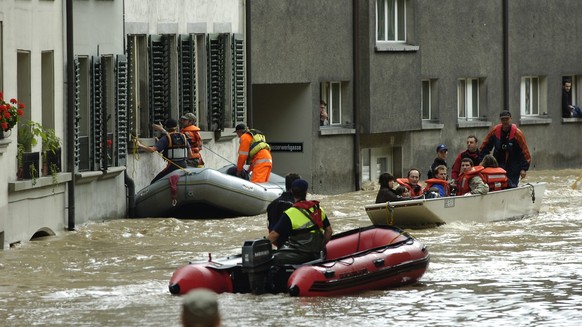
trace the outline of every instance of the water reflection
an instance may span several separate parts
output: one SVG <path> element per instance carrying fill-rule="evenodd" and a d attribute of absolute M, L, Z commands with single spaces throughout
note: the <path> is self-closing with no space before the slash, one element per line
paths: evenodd
<path fill-rule="evenodd" d="M 401 324 L 412 326 L 448 326 L 455 325 L 478 326 L 548 326 L 552 325 L 575 326 L 582 324 L 582 281 L 580 270 L 582 266 L 581 191 L 568 188 L 578 176 L 579 170 L 530 172 L 528 179 L 549 182 L 540 216 L 515 221 L 480 224 L 455 223 L 432 229 L 411 231 L 415 236 L 428 245 L 431 256 L 429 270 L 418 284 L 399 289 L 369 292 L 352 296 L 332 298 L 293 298 L 283 295 L 221 294 L 220 301 L 224 326 L 387 326 Z M 266 217 L 262 215 L 222 220 L 193 220 L 161 219 L 115 220 L 89 224 L 58 238 L 54 237 L 24 244 L 19 248 L 0 252 L 0 318 L 6 326 L 48 325 L 53 326 L 179 326 L 180 298 L 170 295 L 167 289 L 169 278 L 177 267 L 191 260 L 207 260 L 209 251 L 216 258 L 237 252 L 244 241 L 265 235 Z M 338 232 L 370 224 L 361 206 L 374 201 L 374 191 L 363 191 L 337 196 L 316 196 L 333 219 L 334 229 Z"/>

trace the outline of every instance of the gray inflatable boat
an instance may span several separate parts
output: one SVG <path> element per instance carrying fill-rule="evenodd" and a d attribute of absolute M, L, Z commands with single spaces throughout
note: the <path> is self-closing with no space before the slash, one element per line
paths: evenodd
<path fill-rule="evenodd" d="M 207 168 L 190 168 L 175 171 L 159 180 L 155 183 L 144 188 L 135 195 L 133 217 L 137 218 L 150 217 L 169 217 L 198 219 L 203 218 L 225 218 L 243 216 L 251 216 L 264 213 L 269 203 L 281 195 L 285 188 L 285 178 L 271 172 L 269 182 L 257 184 L 237 177 L 226 174 L 227 166 L 218 170 Z"/>

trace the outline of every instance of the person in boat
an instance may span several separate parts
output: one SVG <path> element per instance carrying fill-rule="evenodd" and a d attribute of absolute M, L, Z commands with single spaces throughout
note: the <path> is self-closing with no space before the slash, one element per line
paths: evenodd
<path fill-rule="evenodd" d="M 435 178 L 432 178 L 425 180 L 426 186 L 424 190 L 425 196 L 429 198 L 434 197 L 446 197 L 450 195 L 450 188 L 449 183 L 447 180 L 447 167 L 443 165 L 440 165 L 435 168 Z"/>
<path fill-rule="evenodd" d="M 481 173 L 483 175 L 484 181 L 489 187 L 489 191 L 496 191 L 506 189 L 508 188 L 508 180 L 506 172 L 503 168 L 499 167 L 496 159 L 490 154 L 485 156 L 480 164 L 484 168 Z"/>
<path fill-rule="evenodd" d="M 325 246 L 330 239 L 333 232 L 330 222 L 324 211 L 319 205 L 319 201 L 310 201 L 306 200 L 306 196 L 308 188 L 308 182 L 302 179 L 296 179 L 291 186 L 291 191 L 295 201 L 292 207 L 286 210 L 274 227 L 268 234 L 267 238 L 272 244 L 276 244 L 280 238 L 288 238 L 284 245 L 274 253 L 274 265 L 279 266 L 286 264 L 299 264 L 322 258 L 325 254 Z"/>
<path fill-rule="evenodd" d="M 286 191 L 281 194 L 278 198 L 274 200 L 268 205 L 267 210 L 268 227 L 268 231 L 271 232 L 278 221 L 285 211 L 291 207 L 292 207 L 295 201 L 292 193 L 291 192 L 291 186 L 294 181 L 299 179 L 302 177 L 296 173 L 288 173 L 285 178 L 285 183 Z M 285 243 L 286 239 L 280 237 L 275 245 L 279 248 Z"/>
<path fill-rule="evenodd" d="M 384 173 L 379 176 L 379 180 L 380 188 L 377 194 L 376 198 L 375 203 L 381 203 L 399 201 L 406 200 L 402 196 L 398 194 L 394 188 L 394 177 L 389 173 Z M 403 189 L 407 188 L 401 186 Z"/>
<path fill-rule="evenodd" d="M 409 191 L 411 198 L 417 198 L 423 196 L 423 188 L 419 181 L 420 181 L 421 173 L 419 169 L 413 168 L 407 172 L 407 178 L 397 178 L 396 181 L 400 186 L 406 187 Z"/>
<path fill-rule="evenodd" d="M 201 288 L 197 288 L 187 293 L 182 300 L 182 305 L 181 322 L 183 327 L 216 327 L 221 325 L 221 318 L 220 314 L 217 294 L 209 289 Z"/>
<path fill-rule="evenodd" d="M 508 111 L 504 111 L 500 113 L 500 123 L 491 129 L 483 141 L 480 147 L 480 158 L 488 154 L 493 150 L 493 155 L 496 159 L 500 167 L 506 170 L 506 173 L 509 180 L 509 187 L 517 187 L 520 178 L 525 178 L 530 166 L 531 158 L 524 134 L 516 125 L 512 123 L 512 114 Z"/>
<path fill-rule="evenodd" d="M 484 168 L 481 166 L 474 167 L 472 159 L 468 158 L 463 158 L 461 162 L 461 173 L 459 177 L 457 182 L 459 194 L 457 195 L 464 195 L 479 194 L 483 195 L 487 194 L 489 190 L 489 186 L 484 182 L 483 177 L 481 173 Z"/>
<path fill-rule="evenodd" d="M 250 161 L 249 172 L 252 172 L 251 177 L 251 182 L 258 183 L 268 182 L 272 168 L 272 157 L 270 152 L 270 148 L 263 133 L 261 131 L 253 129 L 248 129 L 246 125 L 241 123 L 235 127 L 235 132 L 240 139 L 236 169 L 237 176 L 243 176 L 243 168 L 248 159 Z"/>
<path fill-rule="evenodd" d="M 158 140 L 154 146 L 147 146 L 138 141 L 137 144 L 139 148 L 151 153 L 156 152 L 156 151 L 162 153 L 164 158 L 167 162 L 167 166 L 159 173 L 154 178 L 151 182 L 151 184 L 155 183 L 158 180 L 172 172 L 178 169 L 184 169 L 187 165 L 186 161 L 190 152 L 190 145 L 187 140 L 186 136 L 182 133 L 178 132 L 178 124 L 176 120 L 171 118 L 166 121 L 165 126 L 167 130 L 167 134 L 164 135 Z"/>
<path fill-rule="evenodd" d="M 459 177 L 461 170 L 461 160 L 464 158 L 470 158 L 474 164 L 480 161 L 478 144 L 478 140 L 476 136 L 470 134 L 466 140 L 467 149 L 458 154 L 451 169 L 451 180 L 457 181 Z"/>
<path fill-rule="evenodd" d="M 179 131 L 186 136 L 188 141 L 190 145 L 191 150 L 188 156 L 187 162 L 187 166 L 192 167 L 203 167 L 204 163 L 201 156 L 200 152 L 203 144 L 202 139 L 199 133 L 200 128 L 196 126 L 197 118 L 193 113 L 186 113 L 180 117 L 180 123 L 183 128 Z M 159 131 L 163 134 L 167 134 L 167 132 L 161 124 L 153 124 L 152 126 L 154 130 Z"/>
<path fill-rule="evenodd" d="M 435 168 L 440 165 L 444 165 L 447 169 L 447 166 L 446 160 L 448 153 L 448 149 L 446 145 L 444 144 L 439 144 L 436 148 L 436 153 L 437 155 L 431 165 L 427 174 L 427 178 L 431 179 L 436 177 L 435 172 Z"/>

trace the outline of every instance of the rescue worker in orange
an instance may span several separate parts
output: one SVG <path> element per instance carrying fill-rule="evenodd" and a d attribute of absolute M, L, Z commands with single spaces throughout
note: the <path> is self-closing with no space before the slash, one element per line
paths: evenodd
<path fill-rule="evenodd" d="M 202 148 L 202 141 L 201 137 L 199 133 L 200 129 L 195 125 L 197 121 L 196 116 L 192 113 L 186 113 L 180 118 L 180 122 L 183 128 L 179 131 L 186 136 L 188 141 L 190 145 L 191 150 L 188 156 L 187 166 L 192 167 L 203 167 L 204 163 L 201 157 L 200 151 Z M 163 134 L 168 134 L 161 124 L 153 124 L 152 126 L 154 130 L 159 131 Z"/>
<path fill-rule="evenodd" d="M 188 159 L 188 166 L 193 167 L 203 167 L 204 163 L 202 159 L 200 151 L 201 151 L 203 143 L 200 134 L 199 135 L 200 128 L 196 126 L 197 118 L 193 113 L 185 113 L 180 119 L 181 124 L 182 128 L 180 132 L 185 134 L 190 144 L 191 149 L 191 153 Z"/>
<path fill-rule="evenodd" d="M 398 184 L 408 189 L 410 193 L 410 197 L 415 198 L 423 196 L 423 192 L 422 185 L 418 184 L 421 176 L 421 173 L 419 169 L 413 168 L 408 171 L 407 178 L 397 178 L 396 181 Z"/>
<path fill-rule="evenodd" d="M 258 183 L 268 182 L 272 168 L 272 157 L 270 152 L 270 148 L 263 133 L 254 129 L 248 129 L 246 125 L 241 123 L 236 126 L 235 132 L 240 139 L 240 143 L 238 151 L 238 157 L 236 171 L 237 176 L 243 176 L 242 171 L 247 160 L 250 160 L 249 172 L 252 172 L 251 177 L 251 182 Z"/>
<path fill-rule="evenodd" d="M 491 154 L 487 154 L 479 165 L 485 167 L 481 172 L 484 181 L 489 187 L 489 191 L 496 191 L 506 189 L 508 188 L 508 179 L 506 175 L 506 171 L 502 168 L 498 166 L 497 160 Z"/>
<path fill-rule="evenodd" d="M 473 164 L 472 159 L 468 158 L 462 158 L 460 165 L 460 173 L 457 184 L 459 191 L 459 195 L 464 195 L 479 194 L 483 195 L 487 194 L 489 190 L 489 186 L 484 182 L 481 172 L 485 169 L 481 166 L 474 167 Z"/>
<path fill-rule="evenodd" d="M 168 161 L 167 165 L 161 172 L 157 174 L 151 182 L 152 184 L 163 177 L 178 169 L 182 169 L 186 167 L 186 161 L 190 152 L 190 146 L 185 135 L 182 133 L 178 132 L 178 122 L 174 119 L 168 119 L 165 124 L 165 128 L 167 128 L 167 134 L 161 137 L 154 146 L 147 146 L 138 141 L 137 145 L 139 148 L 151 153 L 158 151 L 163 154 L 164 159 Z"/>

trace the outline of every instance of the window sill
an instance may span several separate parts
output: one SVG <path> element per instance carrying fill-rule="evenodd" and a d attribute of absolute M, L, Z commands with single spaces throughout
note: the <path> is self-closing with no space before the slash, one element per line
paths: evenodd
<path fill-rule="evenodd" d="M 522 125 L 538 125 L 551 124 L 552 120 L 553 119 L 546 117 L 540 116 L 538 117 L 532 117 L 522 118 L 519 120 L 519 124 Z"/>
<path fill-rule="evenodd" d="M 320 135 L 324 136 L 325 135 L 344 135 L 355 134 L 356 130 L 353 128 L 342 126 L 320 126 L 320 130 L 319 131 Z"/>
<path fill-rule="evenodd" d="M 582 123 L 582 118 L 562 118 L 562 123 Z"/>
<path fill-rule="evenodd" d="M 26 180 L 20 180 L 7 183 L 9 187 L 9 192 L 17 192 L 29 190 L 34 189 L 38 189 L 46 187 L 53 187 L 60 184 L 66 183 L 72 179 L 71 173 L 57 173 L 55 177 L 57 181 L 53 181 L 53 176 L 47 176 L 39 177 L 34 180 L 34 185 L 32 179 Z"/>
<path fill-rule="evenodd" d="M 98 171 L 91 171 L 79 172 L 75 174 L 76 179 L 75 180 L 76 185 L 84 184 L 88 184 L 98 179 L 103 180 L 114 178 L 123 173 L 126 169 L 126 167 L 109 167 L 106 172 Z"/>
<path fill-rule="evenodd" d="M 492 123 L 488 121 L 476 120 L 472 121 L 464 120 L 458 120 L 457 123 L 457 128 L 472 128 L 487 127 L 491 127 Z"/>
<path fill-rule="evenodd" d="M 1 155 L 6 152 L 9 145 L 12 141 L 11 139 L 3 138 L 5 139 L 0 139 L 0 155 Z M 2 132 L 1 130 L 0 132 Z"/>
<path fill-rule="evenodd" d="M 401 43 L 379 43 L 377 42 L 375 47 L 375 51 L 378 52 L 415 52 L 419 51 L 419 46 L 417 45 L 413 45 Z"/>
<path fill-rule="evenodd" d="M 420 127 L 424 130 L 431 130 L 442 129 L 444 128 L 444 124 L 438 121 L 422 120 L 422 127 Z"/>

